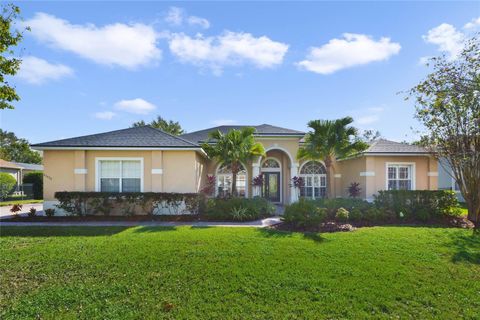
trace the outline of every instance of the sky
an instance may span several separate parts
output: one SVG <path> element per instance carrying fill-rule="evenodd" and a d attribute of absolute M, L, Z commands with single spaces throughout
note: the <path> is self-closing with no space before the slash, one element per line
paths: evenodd
<path fill-rule="evenodd" d="M 36 2 L 18 2 L 24 20 L 20 26 L 28 25 L 32 31 L 26 32 L 19 54 L 23 61 L 20 72 L 9 81 L 16 86 L 22 101 L 15 102 L 15 110 L 0 110 L 0 127 L 35 143 L 126 128 L 138 120 L 149 121 L 158 115 L 177 121 L 189 132 L 223 124 L 269 124 L 306 131 L 308 121 L 353 116 L 357 128 L 379 130 L 386 139 L 414 141 L 421 127 L 414 117 L 413 101 L 405 101 L 405 92 L 424 78 L 430 70 L 424 64 L 428 57 L 444 54 L 451 60 L 458 55 L 462 41 L 480 30 L 480 2 L 197 2 Z"/>

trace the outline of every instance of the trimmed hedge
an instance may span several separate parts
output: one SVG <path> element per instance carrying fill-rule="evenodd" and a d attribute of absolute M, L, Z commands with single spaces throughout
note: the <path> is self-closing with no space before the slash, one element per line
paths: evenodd
<path fill-rule="evenodd" d="M 275 207 L 265 199 L 260 197 L 256 197 L 251 199 L 240 197 L 234 197 L 230 198 L 214 198 L 208 199 L 204 216 L 205 219 L 213 221 L 249 221 L 256 220 L 273 215 L 275 211 Z"/>
<path fill-rule="evenodd" d="M 139 192 L 121 193 L 97 192 L 55 192 L 55 198 L 60 202 L 56 206 L 71 215 L 82 216 L 89 214 L 98 215 L 109 215 L 114 208 L 122 213 L 123 215 L 130 216 L 140 213 L 140 214 L 153 215 L 158 208 L 165 208 L 171 215 L 180 214 L 185 210 L 192 214 L 201 214 L 205 207 L 205 195 L 194 193 L 161 193 L 147 192 L 143 193 Z"/>
<path fill-rule="evenodd" d="M 389 191 L 380 191 L 375 197 L 375 202 L 376 207 L 386 210 L 395 212 L 399 216 L 401 212 L 404 218 L 423 221 L 428 221 L 430 218 L 446 216 L 454 216 L 459 215 L 459 204 L 455 192 L 447 190 L 439 190 L 435 191 L 423 190 L 418 190 L 412 191 L 408 190 L 391 190 Z"/>
<path fill-rule="evenodd" d="M 28 173 L 24 175 L 23 179 L 23 183 L 32 183 L 33 185 L 33 199 L 37 199 L 38 200 L 43 199 L 43 172 L 39 171 L 34 171 Z"/>
<path fill-rule="evenodd" d="M 327 217 L 327 209 L 318 207 L 316 202 L 302 198 L 299 201 L 286 206 L 284 214 L 282 219 L 286 223 L 298 228 L 319 227 L 322 222 L 324 222 Z"/>

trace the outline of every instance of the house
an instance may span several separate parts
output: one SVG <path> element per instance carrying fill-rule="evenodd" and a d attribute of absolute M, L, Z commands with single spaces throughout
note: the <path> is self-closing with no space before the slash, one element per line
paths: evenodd
<path fill-rule="evenodd" d="M 448 163 L 445 158 L 439 158 L 439 166 L 438 170 L 439 174 L 438 181 L 438 190 L 449 190 L 454 191 L 459 202 L 466 202 L 461 193 L 458 185 L 453 177 L 452 169 Z"/>
<path fill-rule="evenodd" d="M 152 127 L 145 126 L 37 144 L 32 148 L 44 151 L 44 196 L 46 208 L 55 204 L 54 192 L 60 191 L 159 192 L 199 192 L 206 182 L 207 175 L 216 175 L 216 195 L 230 193 L 232 176 L 229 168 L 208 158 L 201 146 L 203 142 L 215 143 L 209 140 L 209 133 L 217 129 L 224 133 L 243 126 L 221 126 L 185 134 L 181 136 L 174 136 Z M 416 146 L 384 140 L 374 141 L 367 150 L 353 157 L 336 161 L 328 174 L 322 161 L 297 161 L 297 153 L 306 133 L 300 131 L 263 124 L 254 127 L 256 141 L 262 143 L 266 151 L 266 156 L 244 164 L 237 180 L 237 189 L 240 195 L 245 197 L 262 196 L 275 203 L 286 204 L 296 201 L 299 196 L 311 198 L 324 197 L 329 187 L 334 197 L 348 197 L 347 187 L 353 182 L 360 182 L 362 198 L 370 200 L 377 191 L 387 189 L 437 189 L 437 161 L 425 150 Z M 251 186 L 252 178 L 264 174 L 265 182 L 263 188 Z M 295 189 L 291 182 L 294 176 L 302 177 L 305 182 L 301 190 Z M 327 187 L 327 173 L 331 178 Z"/>
<path fill-rule="evenodd" d="M 20 192 L 21 187 L 23 178 L 27 173 L 35 171 L 43 171 L 43 165 L 35 164 L 23 163 L 15 162 L 11 162 L 1 159 L 0 160 L 0 172 L 3 172 L 11 174 L 17 182 L 15 189 L 16 192 Z"/>

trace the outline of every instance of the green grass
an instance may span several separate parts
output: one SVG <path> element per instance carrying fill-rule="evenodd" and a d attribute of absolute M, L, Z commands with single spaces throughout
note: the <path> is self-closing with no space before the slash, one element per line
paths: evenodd
<path fill-rule="evenodd" d="M 351 233 L 319 234 L 304 234 L 242 228 L 69 227 L 2 227 L 0 242 L 0 319 L 46 319 L 194 319 L 276 319 L 401 318 L 434 319 L 479 318 L 480 303 L 480 238 L 472 238 L 472 230 L 411 227 L 386 227 L 364 228 Z"/>
<path fill-rule="evenodd" d="M 21 205 L 27 204 L 42 203 L 45 201 L 43 200 L 11 200 L 7 201 L 2 201 L 0 202 L 0 206 L 10 206 L 16 204 L 23 204 Z"/>

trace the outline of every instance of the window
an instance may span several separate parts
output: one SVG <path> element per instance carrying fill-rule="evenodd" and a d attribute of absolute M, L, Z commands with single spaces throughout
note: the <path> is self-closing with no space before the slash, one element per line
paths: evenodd
<path fill-rule="evenodd" d="M 387 164 L 387 190 L 414 190 L 413 179 L 413 164 Z"/>
<path fill-rule="evenodd" d="M 142 160 L 108 160 L 98 160 L 98 185 L 97 190 L 104 192 L 142 192 Z"/>
<path fill-rule="evenodd" d="M 270 158 L 271 159 L 267 159 L 263 162 L 262 167 L 264 169 L 268 169 L 272 168 L 275 169 L 279 169 L 280 167 L 280 165 L 278 161 L 274 159 Z"/>
<path fill-rule="evenodd" d="M 303 197 L 315 199 L 318 198 L 324 198 L 326 195 L 326 176 L 327 172 L 323 164 L 317 161 L 309 161 L 302 166 L 300 170 L 299 176 L 304 179 L 304 186 L 300 190 L 300 196 Z"/>
<path fill-rule="evenodd" d="M 217 168 L 217 195 L 221 197 L 230 196 L 232 193 L 232 173 L 230 165 L 225 165 Z M 238 173 L 237 176 L 236 186 L 237 192 L 239 196 L 246 196 L 247 177 L 247 173 L 243 165 L 241 169 Z"/>

